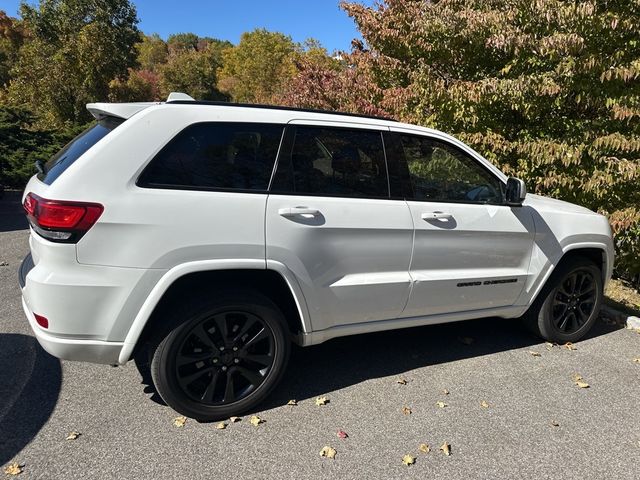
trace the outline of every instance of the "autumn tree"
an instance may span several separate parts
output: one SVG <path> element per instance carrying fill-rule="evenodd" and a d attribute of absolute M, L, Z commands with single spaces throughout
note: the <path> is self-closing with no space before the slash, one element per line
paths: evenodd
<path fill-rule="evenodd" d="M 160 88 L 160 78 L 157 73 L 151 70 L 139 70 L 129 69 L 127 78 L 117 78 L 112 80 L 109 84 L 108 100 L 115 103 L 124 102 L 159 101 L 166 99 L 166 97 L 163 98 Z"/>
<path fill-rule="evenodd" d="M 369 57 L 361 52 L 355 51 L 349 55 L 337 58 L 330 57 L 324 51 L 310 50 L 295 57 L 294 62 L 296 73 L 272 98 L 273 103 L 294 106 L 383 116 L 389 113 L 379 105 L 384 91 L 374 81 Z"/>
<path fill-rule="evenodd" d="M 223 64 L 223 57 L 225 50 L 233 46 L 230 42 L 209 38 L 200 38 L 194 36 L 193 42 L 189 43 L 189 47 L 177 48 L 174 40 L 174 48 L 170 48 L 169 60 L 158 69 L 160 76 L 160 94 L 165 97 L 172 91 L 178 91 L 186 93 L 199 100 L 227 100 L 228 96 L 220 91 L 218 84 L 218 72 Z M 171 37 L 168 43 L 171 47 Z M 184 36 L 189 34 L 180 34 Z"/>
<path fill-rule="evenodd" d="M 242 34 L 239 44 L 225 51 L 223 55 L 223 65 L 219 73 L 220 79 L 219 83 L 221 90 L 229 94 L 234 101 L 253 103 L 267 103 L 271 98 L 296 72 L 292 56 L 296 49 L 296 45 L 289 36 L 276 32 L 270 32 L 264 29 L 256 30 Z"/>
<path fill-rule="evenodd" d="M 168 37 L 167 43 L 170 54 L 178 54 L 187 51 L 192 51 L 198 49 L 199 38 L 196 34 L 188 32 L 189 33 L 181 33 L 173 34 Z"/>
<path fill-rule="evenodd" d="M 153 34 L 151 35 L 142 35 L 142 41 L 136 44 L 137 56 L 137 61 L 141 70 L 154 71 L 158 68 L 157 67 L 167 62 L 169 52 L 167 43 L 157 34 Z"/>
<path fill-rule="evenodd" d="M 640 43 L 640 1 L 616 2 L 552 0 L 386 0 L 371 7 L 356 3 L 342 3 L 342 7 L 353 17 L 365 41 L 343 58 L 345 66 L 338 75 L 327 69 L 300 71 L 310 82 L 297 82 L 298 91 L 289 92 L 289 99 L 300 105 L 323 103 L 327 84 L 340 89 L 328 93 L 331 106 L 366 111 L 381 110 L 394 117 L 447 131 L 462 138 L 509 174 L 524 178 L 530 190 L 574 202 L 607 214 L 617 235 L 618 265 L 632 272 L 640 271 Z M 355 103 L 347 90 L 356 86 L 360 102 Z M 349 79 L 359 75 L 357 83 Z"/>
<path fill-rule="evenodd" d="M 41 0 L 37 6 L 21 3 L 20 14 L 31 38 L 21 47 L 19 59 L 11 72 L 9 95 L 12 102 L 28 105 L 44 125 L 60 125 L 66 122 L 81 122 L 89 118 L 84 105 L 88 102 L 107 100 L 109 81 L 127 73 L 127 69 L 135 64 L 136 52 L 134 46 L 139 39 L 135 7 L 127 0 Z"/>
<path fill-rule="evenodd" d="M 17 19 L 8 16 L 5 12 L 0 10 L 0 88 L 5 87 L 9 83 L 11 69 L 18 59 L 19 51 L 26 37 L 26 32 Z"/>

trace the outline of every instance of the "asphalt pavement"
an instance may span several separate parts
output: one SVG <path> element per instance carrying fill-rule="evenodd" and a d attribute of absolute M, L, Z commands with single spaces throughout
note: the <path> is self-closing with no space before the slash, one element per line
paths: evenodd
<path fill-rule="evenodd" d="M 57 360 L 43 351 L 36 342 L 23 315 L 17 278 L 18 266 L 28 250 L 28 234 L 17 196 L 7 195 L 0 203 L 0 272 L 0 464 L 3 470 L 14 461 L 25 466 L 18 478 L 33 479 L 226 479 L 230 478 L 337 479 L 445 478 L 450 479 L 640 479 L 640 364 L 632 361 L 640 355 L 640 334 L 600 320 L 587 339 L 575 344 L 576 350 L 547 345 L 523 330 L 515 320 L 487 319 L 342 338 L 317 346 L 294 350 L 286 378 L 264 406 L 223 429 L 189 419 L 181 429 L 172 423 L 177 414 L 158 400 L 145 373 L 132 362 L 120 368 Z M 338 451 L 334 460 L 319 455 L 325 445 Z M 580 374 L 590 388 L 578 388 L 573 375 Z M 401 460 L 408 453 L 416 458 L 415 464 L 406 467 Z M 252 413 L 265 421 L 254 427 L 249 421 Z M 448 457 L 438 448 L 446 441 L 452 448 Z M 330 403 L 318 407 L 314 399 L 325 395 Z M 72 431 L 81 433 L 76 440 L 65 440 Z M 418 450 L 422 443 L 430 446 L 429 454 Z M 349 434 L 345 439 L 336 436 L 339 429 Z M 411 415 L 403 414 L 403 407 L 410 407 Z M 285 405 L 296 398 L 297 406 Z"/>

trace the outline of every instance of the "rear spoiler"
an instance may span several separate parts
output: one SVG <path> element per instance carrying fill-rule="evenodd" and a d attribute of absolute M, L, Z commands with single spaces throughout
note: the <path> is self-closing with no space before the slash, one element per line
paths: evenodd
<path fill-rule="evenodd" d="M 153 105 L 159 104 L 162 102 L 142 102 L 138 103 L 90 103 L 86 105 L 87 110 L 98 120 L 100 120 L 106 117 L 115 117 L 125 119 L 129 118 L 140 111 Z"/>
<path fill-rule="evenodd" d="M 106 117 L 117 117 L 125 120 L 142 110 L 154 105 L 162 104 L 164 102 L 137 102 L 133 103 L 90 103 L 86 105 L 87 110 L 93 115 L 97 121 Z M 167 100 L 167 103 L 177 100 L 183 101 L 188 100 L 194 101 L 194 99 L 188 95 L 178 92 L 171 92 Z"/>

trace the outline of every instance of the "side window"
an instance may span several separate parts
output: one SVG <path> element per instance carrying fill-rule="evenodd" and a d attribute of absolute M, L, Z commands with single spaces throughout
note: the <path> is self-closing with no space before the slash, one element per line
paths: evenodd
<path fill-rule="evenodd" d="M 138 186 L 159 188 L 218 189 L 267 191 L 268 186 L 284 126 L 267 124 L 207 122 L 190 125 L 173 138 L 153 159 L 142 174 L 138 182 Z"/>
<path fill-rule="evenodd" d="M 462 151 L 448 144 L 431 138 L 407 135 L 400 135 L 401 142 L 408 169 L 412 196 L 413 200 L 425 200 L 447 202 L 492 203 L 502 203 L 504 199 L 504 186 L 502 182 L 486 170 L 474 159 Z"/>
<path fill-rule="evenodd" d="M 281 158 L 272 191 L 282 193 L 294 193 L 352 197 L 388 197 L 388 181 L 381 133 L 376 131 L 317 127 L 296 126 L 291 128 L 290 154 L 284 153 Z"/>

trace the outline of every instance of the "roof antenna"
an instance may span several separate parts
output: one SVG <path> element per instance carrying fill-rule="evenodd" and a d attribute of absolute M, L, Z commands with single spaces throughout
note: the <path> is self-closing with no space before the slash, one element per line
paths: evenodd
<path fill-rule="evenodd" d="M 171 92 L 167 98 L 167 102 L 178 101 L 195 101 L 195 99 L 188 95 L 184 93 L 180 92 Z"/>

